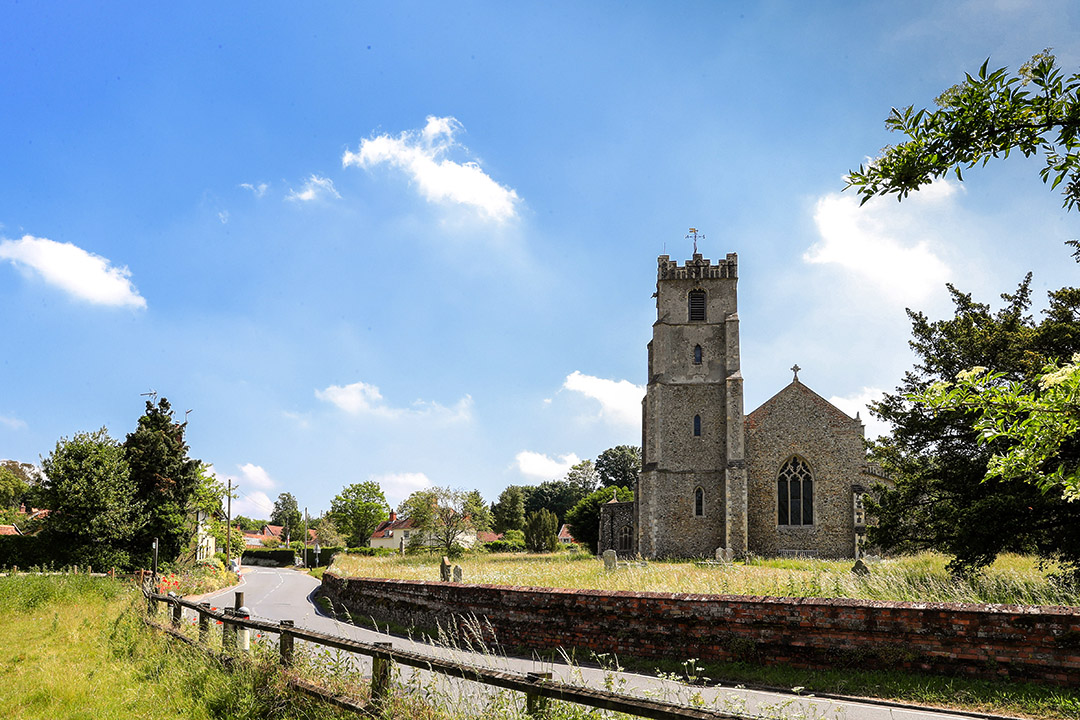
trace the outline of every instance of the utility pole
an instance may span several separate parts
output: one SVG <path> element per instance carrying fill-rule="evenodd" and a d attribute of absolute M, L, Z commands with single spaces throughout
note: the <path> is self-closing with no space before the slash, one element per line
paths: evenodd
<path fill-rule="evenodd" d="M 308 510 L 305 506 L 304 515 L 303 552 L 302 551 L 303 559 L 303 565 L 305 568 L 308 566 L 307 559 L 308 531 Z"/>
<path fill-rule="evenodd" d="M 231 477 L 227 481 L 228 485 L 227 494 L 227 511 L 226 534 L 226 563 L 231 569 L 231 482 Z"/>

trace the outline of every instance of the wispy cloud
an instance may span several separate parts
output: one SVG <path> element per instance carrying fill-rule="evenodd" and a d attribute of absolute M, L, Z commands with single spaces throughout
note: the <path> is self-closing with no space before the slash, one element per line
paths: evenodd
<path fill-rule="evenodd" d="M 897 302 L 911 303 L 922 300 L 950 279 L 950 268 L 933 249 L 945 244 L 935 220 L 927 215 L 928 208 L 948 209 L 957 187 L 946 181 L 937 181 L 900 203 L 875 199 L 860 207 L 857 196 L 849 194 L 831 193 L 819 198 L 813 217 L 821 239 L 804 252 L 803 261 L 814 264 L 835 264 L 873 284 L 875 288 Z"/>
<path fill-rule="evenodd" d="M 383 164 L 402 170 L 417 184 L 422 195 L 430 202 L 448 202 L 472 207 L 486 217 L 501 222 L 513 219 L 517 216 L 516 205 L 520 198 L 515 191 L 494 181 L 475 161 L 457 162 L 446 157 L 453 149 L 462 147 L 453 137 L 464 128 L 455 118 L 429 116 L 424 129 L 404 131 L 396 137 L 386 134 L 363 140 L 357 153 L 346 150 L 341 161 L 344 167 L 355 166 L 369 168 Z"/>
<path fill-rule="evenodd" d="M 0 415 L 0 425 L 16 430 L 21 429 L 26 427 L 26 423 L 18 418 L 4 416 Z"/>
<path fill-rule="evenodd" d="M 389 474 L 370 475 L 369 479 L 379 484 L 388 502 L 392 507 L 396 507 L 400 502 L 416 491 L 431 487 L 432 483 L 424 473 L 387 473 Z"/>
<path fill-rule="evenodd" d="M 831 396 L 828 401 L 839 408 L 845 413 L 853 417 L 858 413 L 865 426 L 865 435 L 867 439 L 875 439 L 882 435 L 889 435 L 893 429 L 889 423 L 878 420 L 871 415 L 868 409 L 870 403 L 880 400 L 884 396 L 884 391 L 878 388 L 870 387 L 864 387 L 859 392 L 846 396 Z"/>
<path fill-rule="evenodd" d="M 580 458 L 576 454 L 571 453 L 553 458 L 540 453 L 525 450 L 518 453 L 515 457 L 515 463 L 518 469 L 523 475 L 542 480 L 549 480 L 561 477 L 567 473 L 572 466 L 580 462 Z"/>
<path fill-rule="evenodd" d="M 130 280 L 131 273 L 126 266 L 114 267 L 107 258 L 86 251 L 73 244 L 25 235 L 20 240 L 3 240 L 0 244 L 0 258 L 9 260 L 18 267 L 34 271 L 46 282 L 60 288 L 78 299 L 100 305 L 141 308 L 146 307 L 146 301 L 139 293 Z"/>
<path fill-rule="evenodd" d="M 240 187 L 251 191 L 258 199 L 264 196 L 269 188 L 269 183 L 262 182 L 257 184 L 247 183 L 241 183 Z"/>
<path fill-rule="evenodd" d="M 341 196 L 336 189 L 332 181 L 328 178 L 312 174 L 299 192 L 291 188 L 286 197 L 287 200 L 303 202 L 309 202 L 317 199 L 326 198 L 331 198 L 340 199 Z"/>
<path fill-rule="evenodd" d="M 577 370 L 566 377 L 563 388 L 580 393 L 598 401 L 601 407 L 600 416 L 617 424 L 635 426 L 641 423 L 641 402 L 645 392 L 645 388 L 625 380 L 612 380 L 586 375 Z"/>
<path fill-rule="evenodd" d="M 448 421 L 468 421 L 471 417 L 472 399 L 470 395 L 465 395 L 454 406 L 449 407 L 430 401 L 417 400 L 408 407 L 394 407 L 387 405 L 377 386 L 362 382 L 356 382 L 351 384 L 342 386 L 332 385 L 323 390 L 315 390 L 315 396 L 319 399 L 334 405 L 343 411 L 352 415 L 368 415 L 386 418 L 417 417 L 430 417 Z"/>

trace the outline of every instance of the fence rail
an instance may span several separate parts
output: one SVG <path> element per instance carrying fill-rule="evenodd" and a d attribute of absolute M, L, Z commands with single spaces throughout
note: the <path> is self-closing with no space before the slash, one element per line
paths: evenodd
<path fill-rule="evenodd" d="M 147 610 L 149 615 L 155 614 L 157 603 L 166 604 L 172 608 L 171 627 L 190 644 L 196 642 L 178 632 L 184 607 L 198 613 L 199 643 L 207 643 L 210 618 L 223 623 L 223 646 L 225 650 L 246 650 L 245 643 L 238 636 L 238 630 L 245 629 L 279 634 L 280 663 L 286 668 L 292 667 L 294 643 L 298 640 L 372 657 L 371 698 L 376 707 L 384 702 L 389 692 L 390 669 L 394 663 L 504 689 L 525 693 L 528 712 L 537 718 L 547 715 L 547 701 L 553 699 L 655 720 L 747 720 L 754 716 L 738 713 L 694 708 L 667 702 L 568 684 L 551 678 L 551 673 L 511 673 L 392 647 L 391 643 L 368 643 L 296 627 L 288 619 L 277 623 L 237 616 L 236 611 L 243 603 L 243 593 L 237 591 L 236 608 L 220 611 L 212 610 L 208 603 L 195 603 L 178 597 L 153 593 L 147 595 Z M 313 686 L 297 688 L 311 692 Z"/>

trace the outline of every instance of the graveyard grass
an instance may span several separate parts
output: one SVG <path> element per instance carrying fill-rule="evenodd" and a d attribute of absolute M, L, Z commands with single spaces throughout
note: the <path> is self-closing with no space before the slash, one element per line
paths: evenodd
<path fill-rule="evenodd" d="M 600 559 L 581 552 L 560 552 L 542 555 L 473 553 L 452 562 L 462 567 L 465 583 L 536 587 L 790 597 L 846 598 L 891 601 L 986 603 L 1080 606 L 1080 587 L 1053 579 L 1054 567 L 1040 568 L 1036 558 L 1005 554 L 983 572 L 968 578 L 955 578 L 946 570 L 947 556 L 930 552 L 869 562 L 870 574 L 862 576 L 851 573 L 852 561 L 804 558 L 760 559 L 717 565 L 700 565 L 691 561 L 656 561 L 606 572 Z M 427 581 L 439 581 L 439 556 L 424 553 L 377 557 L 337 554 L 329 570 L 340 576 L 378 577 Z"/>

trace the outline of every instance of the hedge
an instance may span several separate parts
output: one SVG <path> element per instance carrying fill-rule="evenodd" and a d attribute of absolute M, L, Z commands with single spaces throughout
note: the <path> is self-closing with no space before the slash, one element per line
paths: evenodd
<path fill-rule="evenodd" d="M 278 566 L 292 566 L 300 555 L 300 551 L 284 548 L 245 548 L 240 562 L 255 565 Z M 346 550 L 341 547 L 322 547 L 318 556 L 320 564 L 328 565 L 334 554 Z M 308 564 L 313 564 L 316 556 L 313 548 L 307 548 Z"/>
<path fill-rule="evenodd" d="M 33 567 L 58 566 L 66 563 L 66 555 L 57 551 L 56 547 L 51 547 L 38 536 L 19 536 L 0 536 L 0 567 L 8 568 L 17 567 L 24 569 Z"/>

